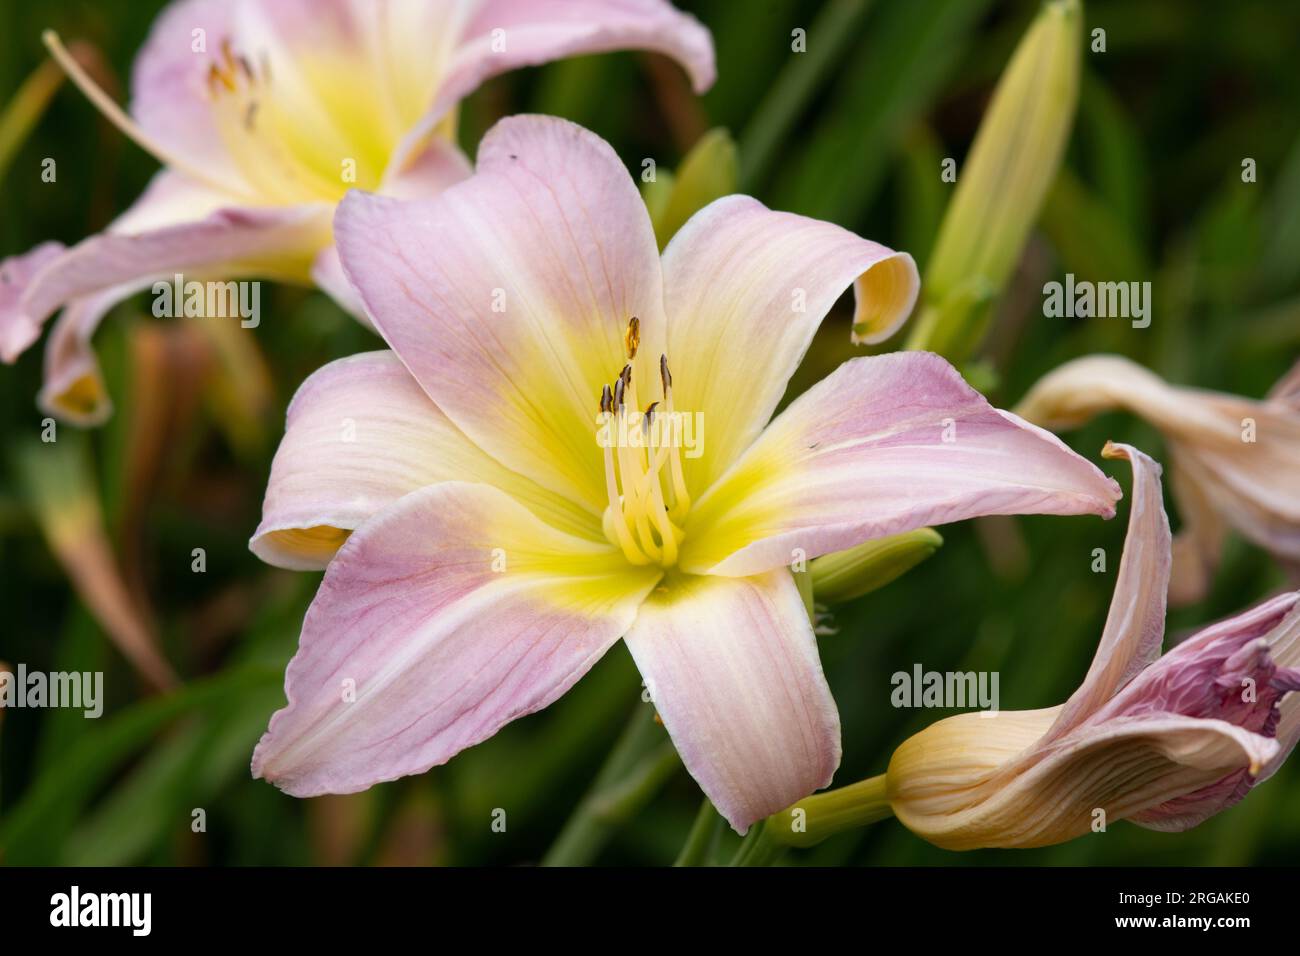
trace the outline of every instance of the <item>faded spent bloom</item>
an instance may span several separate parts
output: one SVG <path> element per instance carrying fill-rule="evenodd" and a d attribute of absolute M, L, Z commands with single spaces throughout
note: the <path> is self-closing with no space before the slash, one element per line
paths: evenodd
<path fill-rule="evenodd" d="M 1261 401 L 1200 389 L 1169 385 L 1149 370 L 1121 356 L 1096 355 L 1069 362 L 1047 375 L 1033 387 L 1015 410 L 1027 419 L 1054 431 L 1074 427 L 1104 412 L 1122 408 L 1154 424 L 1166 439 L 1171 468 L 1171 479 L 1183 525 L 1174 543 L 1174 564 L 1169 598 L 1175 606 L 1200 600 L 1210 586 L 1228 529 L 1233 529 L 1288 563 L 1300 562 L 1300 402 L 1300 364 L 1275 387 L 1269 396 Z"/>
<path fill-rule="evenodd" d="M 1152 829 L 1182 831 L 1239 801 L 1254 786 L 1275 772 L 1300 738 L 1300 628 L 1300 592 L 1281 595 L 1235 617 L 1209 627 L 1160 656 L 1172 549 L 1168 523 L 1162 506 L 1158 464 L 1132 447 L 1108 444 L 1105 455 L 1130 459 L 1135 474 L 1129 526 L 1115 592 L 1098 651 L 1080 689 L 1063 705 L 1042 710 L 961 715 L 942 720 L 906 741 L 894 754 L 886 775 L 887 796 L 896 817 L 913 832 L 947 849 L 1042 846 L 1069 840 L 1123 818 Z"/>
<path fill-rule="evenodd" d="M 175 275 L 206 281 L 252 276 L 318 285 L 360 317 L 361 309 L 339 268 L 331 228 L 335 205 L 352 186 L 395 196 L 431 196 L 470 174 L 469 164 L 454 143 L 457 102 L 488 78 L 509 70 L 574 55 L 620 49 L 647 49 L 673 56 L 687 69 L 698 92 L 714 79 L 713 48 L 707 29 L 663 0 L 178 0 L 163 11 L 135 63 L 130 116 L 108 98 L 50 35 L 50 48 L 99 109 L 165 166 L 132 207 L 102 233 L 67 249 L 49 243 L 0 263 L 0 358 L 11 363 L 38 338 L 45 320 L 63 308 L 48 344 L 40 405 L 51 413 L 88 425 L 108 417 L 110 407 L 90 341 L 102 318 L 116 303 Z"/>
<path fill-rule="evenodd" d="M 327 569 L 286 675 L 287 706 L 274 716 L 253 757 L 253 772 L 297 796 L 353 791 L 437 765 L 562 694 L 622 637 L 685 764 L 722 815 L 738 830 L 830 782 L 840 757 L 839 716 L 821 669 L 813 633 L 790 564 L 931 523 L 995 513 L 1112 514 L 1118 486 L 1050 435 L 992 407 L 937 355 L 912 353 L 851 360 L 768 423 L 823 316 L 849 285 L 857 292 L 856 325 L 886 337 L 909 315 L 919 289 L 913 260 L 833 225 L 767 209 L 750 197 L 726 196 L 695 214 L 659 256 L 649 216 L 629 174 L 606 142 L 572 123 L 543 116 L 504 119 L 483 139 L 474 176 L 432 200 L 402 201 L 354 192 L 340 206 L 335 228 L 343 265 L 392 351 L 354 356 L 325 366 L 304 383 L 291 407 L 252 549 L 271 564 Z M 653 440 L 669 421 L 699 422 L 693 443 Z"/>

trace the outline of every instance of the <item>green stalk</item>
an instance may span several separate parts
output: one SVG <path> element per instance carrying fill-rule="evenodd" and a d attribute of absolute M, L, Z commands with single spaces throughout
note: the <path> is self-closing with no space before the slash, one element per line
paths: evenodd
<path fill-rule="evenodd" d="M 604 847 L 615 832 L 644 808 L 681 765 L 675 749 L 655 721 L 653 707 L 639 707 L 586 794 L 543 859 L 542 866 L 578 866 L 590 863 Z"/>
<path fill-rule="evenodd" d="M 886 776 L 882 774 L 850 785 L 810 796 L 766 819 L 764 839 L 783 846 L 807 847 L 816 845 L 835 833 L 871 824 L 893 816 L 886 789 Z"/>
<path fill-rule="evenodd" d="M 706 797 L 702 803 L 688 837 L 673 865 L 677 867 L 700 866 L 708 865 L 716 846 L 724 821 Z"/>
<path fill-rule="evenodd" d="M 63 73 L 54 61 L 46 61 L 31 73 L 8 104 L 0 114 L 0 179 L 3 177 L 14 157 L 25 142 L 63 81 Z"/>
<path fill-rule="evenodd" d="M 729 864 L 733 867 L 763 867 L 775 865 L 784 855 L 787 848 L 772 838 L 771 818 L 756 822 L 749 830 Z"/>

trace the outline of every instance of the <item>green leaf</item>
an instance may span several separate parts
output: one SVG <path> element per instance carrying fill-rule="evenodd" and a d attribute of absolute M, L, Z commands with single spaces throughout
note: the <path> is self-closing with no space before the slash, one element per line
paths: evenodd
<path fill-rule="evenodd" d="M 37 777 L 17 807 L 0 823 L 0 858 L 8 865 L 50 865 L 52 847 L 60 847 L 83 809 L 123 761 L 150 743 L 155 734 L 179 717 L 204 710 L 251 691 L 279 686 L 283 674 L 278 668 L 250 665 L 193 683 L 177 691 L 140 702 L 97 725 L 88 727 L 60 758 Z"/>
<path fill-rule="evenodd" d="M 901 138 L 936 97 L 943 82 L 960 59 L 960 51 L 972 29 L 989 4 L 987 0 L 914 0 L 884 5 L 871 20 L 850 61 L 851 69 L 836 82 L 834 101 L 809 136 L 790 140 L 797 152 L 784 164 L 784 173 L 775 183 L 771 206 L 852 226 L 870 205 L 885 177 L 889 160 Z"/>
<path fill-rule="evenodd" d="M 741 159 L 739 180 L 747 193 L 763 180 L 779 146 L 787 140 L 798 119 L 806 110 L 814 95 L 824 83 L 831 69 L 838 63 L 857 31 L 870 5 L 869 0 L 831 0 L 822 9 L 808 32 L 805 51 L 791 56 L 757 108 L 741 139 Z"/>

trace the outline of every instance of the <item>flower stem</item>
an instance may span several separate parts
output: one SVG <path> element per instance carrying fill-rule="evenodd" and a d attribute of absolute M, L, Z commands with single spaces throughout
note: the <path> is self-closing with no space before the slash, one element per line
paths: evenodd
<path fill-rule="evenodd" d="M 784 856 L 787 847 L 774 840 L 772 831 L 780 829 L 780 825 L 772 826 L 770 817 L 754 824 L 747 833 L 729 864 L 733 867 L 764 867 L 774 865 Z"/>
<path fill-rule="evenodd" d="M 655 721 L 653 707 L 638 707 L 631 720 L 586 794 L 543 859 L 542 866 L 580 866 L 591 862 L 601 851 L 615 831 L 644 808 L 681 764 L 676 750 Z"/>
<path fill-rule="evenodd" d="M 766 818 L 765 839 L 784 846 L 806 847 L 816 845 L 835 833 L 867 825 L 893 816 L 886 789 L 886 776 L 882 774 L 853 784 L 807 797 L 790 807 Z"/>
<path fill-rule="evenodd" d="M 867 825 L 887 818 L 893 815 L 887 796 L 885 775 L 881 774 L 854 784 L 808 797 L 786 809 L 761 820 L 750 829 L 729 865 L 749 867 L 775 865 L 790 847 L 810 847 L 841 831 Z"/>
<path fill-rule="evenodd" d="M 705 798 L 702 802 L 695 821 L 681 850 L 674 864 L 675 867 L 701 866 L 709 865 L 724 823 L 723 819 L 717 812 L 709 800 Z"/>

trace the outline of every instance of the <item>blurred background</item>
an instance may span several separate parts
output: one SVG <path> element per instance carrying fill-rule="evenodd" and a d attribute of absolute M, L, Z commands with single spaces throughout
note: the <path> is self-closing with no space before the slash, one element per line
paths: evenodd
<path fill-rule="evenodd" d="M 95 339 L 116 411 L 105 427 L 86 431 L 60 424 L 57 443 L 41 442 L 40 346 L 0 373 L 0 660 L 38 671 L 104 671 L 105 714 L 89 721 L 78 710 L 0 710 L 0 857 L 6 864 L 523 864 L 543 858 L 621 740 L 615 761 L 642 761 L 642 794 L 611 811 L 582 853 L 597 863 L 666 864 L 675 858 L 700 807 L 700 791 L 676 761 L 662 759 L 663 732 L 644 720 L 639 677 L 621 644 L 561 701 L 431 772 L 350 796 L 296 800 L 249 776 L 250 751 L 282 698 L 283 669 L 320 576 L 270 569 L 247 550 L 287 403 L 302 379 L 327 361 L 381 344 L 320 293 L 264 282 L 261 325 L 253 335 L 197 320 L 154 320 L 144 296 L 115 310 Z M 1080 103 L 1065 162 L 972 370 L 995 404 L 1010 408 L 1039 376 L 1069 358 L 1099 350 L 1126 353 L 1172 381 L 1260 397 L 1300 354 L 1300 59 L 1300 6 L 1267 1 L 1097 0 L 1085 4 L 1086 31 L 1106 29 L 1106 53 L 1085 53 Z M 925 260 L 953 187 L 939 179 L 942 158 L 964 158 L 995 81 L 1038 8 L 1033 0 L 702 0 L 682 3 L 714 32 L 720 81 L 703 99 L 693 97 L 675 63 L 652 55 L 622 53 L 575 59 L 495 78 L 463 105 L 460 138 L 468 154 L 497 117 L 516 112 L 557 113 L 601 133 L 635 171 L 646 157 L 672 169 L 707 130 L 724 127 L 735 140 L 739 188 L 774 207 L 824 218 Z M 891 673 L 909 669 L 999 671 L 1002 709 L 1038 708 L 1064 701 L 1086 671 L 1107 610 L 1128 509 L 1111 523 L 1088 517 L 990 520 L 943 528 L 944 547 L 892 585 L 832 611 L 835 631 L 819 641 L 845 733 L 839 785 L 883 771 L 894 745 L 947 712 L 891 708 Z M 1157 834 L 1126 823 L 1065 845 L 1030 851 L 941 852 L 887 821 L 788 856 L 792 865 L 1283 864 L 1300 855 L 1300 763 L 1293 760 L 1241 804 L 1185 835 Z M 32 128 L 0 139 L 0 258 L 49 238 L 71 243 L 102 228 L 138 195 L 157 166 L 64 84 Z M 0 0 L 0 104 L 8 104 L 45 58 L 40 31 L 56 28 L 120 101 L 133 57 L 162 3 L 155 0 Z M 1069 271 L 1083 278 L 1152 280 L 1155 306 L 1150 329 L 1134 330 L 1126 320 L 1043 318 L 1041 286 Z M 1170 615 L 1172 636 L 1238 610 L 1283 587 L 1284 578 L 1261 551 L 1234 538 L 1209 599 Z M 831 314 L 790 391 L 794 395 L 851 355 L 848 299 Z M 1108 437 L 1163 454 L 1159 435 L 1125 415 L 1110 415 L 1065 438 L 1093 461 Z M 118 649 L 122 643 L 153 659 L 154 679 L 144 680 Z M 1110 573 L 1090 572 L 1093 548 L 1107 549 Z M 40 181 L 43 158 L 58 159 L 58 183 Z M 807 30 L 808 53 L 790 53 L 795 28 Z M 1242 183 L 1241 161 L 1255 159 L 1258 182 Z M 495 808 L 506 810 L 506 832 L 491 828 Z M 1104 464 L 1128 491 L 1127 470 Z"/>

